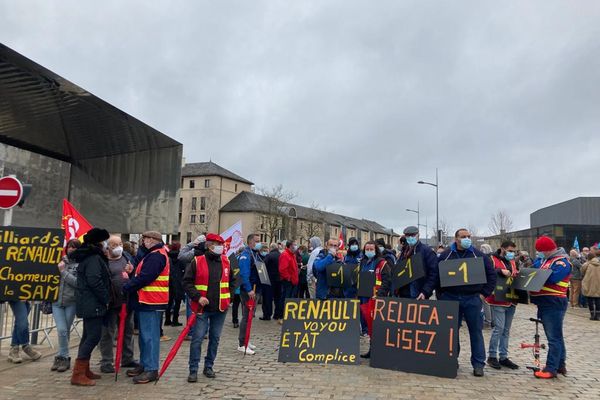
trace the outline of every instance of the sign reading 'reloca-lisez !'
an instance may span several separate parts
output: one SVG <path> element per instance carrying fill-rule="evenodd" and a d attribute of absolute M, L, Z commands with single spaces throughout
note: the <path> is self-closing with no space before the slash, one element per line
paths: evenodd
<path fill-rule="evenodd" d="M 54 301 L 58 296 L 60 277 L 57 265 L 60 261 L 63 249 L 64 230 L 55 229 L 20 227 L 1 227 L 0 232 L 0 300 L 43 300 Z"/>
<path fill-rule="evenodd" d="M 323 301 L 312 299 L 286 299 L 278 361 L 283 362 L 317 363 L 330 364 L 359 364 L 360 338 L 360 308 L 358 300 L 334 299 Z"/>

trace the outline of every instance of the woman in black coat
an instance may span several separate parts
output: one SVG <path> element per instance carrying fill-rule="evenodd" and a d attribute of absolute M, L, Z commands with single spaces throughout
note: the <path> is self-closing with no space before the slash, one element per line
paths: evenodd
<path fill-rule="evenodd" d="M 92 352 L 99 343 L 101 338 L 103 320 L 109 306 L 111 295 L 111 289 L 110 274 L 108 266 L 108 261 L 105 254 L 109 234 L 105 229 L 93 228 L 84 235 L 84 244 L 72 254 L 72 258 L 79 263 L 77 273 L 76 308 L 76 315 L 83 319 L 83 332 L 70 384 L 82 386 L 91 386 L 95 385 L 94 379 L 100 379 L 101 376 L 91 372 L 89 365 Z"/>
<path fill-rule="evenodd" d="M 168 254 L 170 261 L 169 300 L 169 301 L 165 315 L 165 326 L 179 326 L 183 325 L 178 321 L 180 311 L 180 307 L 185 295 L 182 282 L 186 264 L 182 261 L 178 260 L 181 244 L 178 242 L 174 242 L 169 246 L 170 250 Z"/>

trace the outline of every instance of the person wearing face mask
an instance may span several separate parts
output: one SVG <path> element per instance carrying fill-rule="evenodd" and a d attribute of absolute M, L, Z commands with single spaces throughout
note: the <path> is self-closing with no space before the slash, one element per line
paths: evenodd
<path fill-rule="evenodd" d="M 160 347 L 160 335 L 162 315 L 168 304 L 169 294 L 170 260 L 160 232 L 154 231 L 147 231 L 142 234 L 143 247 L 148 251 L 135 269 L 134 276 L 124 284 L 123 291 L 129 295 L 129 303 L 136 312 L 139 319 L 139 333 L 140 365 L 127 371 L 127 375 L 133 378 L 133 382 L 137 384 L 144 384 L 157 380 L 159 363 Z"/>
<path fill-rule="evenodd" d="M 57 333 L 59 345 L 59 350 L 57 355 L 51 368 L 52 371 L 63 372 L 70 368 L 69 342 L 70 338 L 70 333 L 75 316 L 75 294 L 77 287 L 77 263 L 71 257 L 74 251 L 80 247 L 81 243 L 76 239 L 72 239 L 67 242 L 66 249 L 66 254 L 58 265 L 60 273 L 60 277 L 59 292 L 57 300 L 52 305 L 52 313 L 57 329 Z"/>
<path fill-rule="evenodd" d="M 365 245 L 363 251 L 364 256 L 361 260 L 360 267 L 361 272 L 366 271 L 372 271 L 375 275 L 375 279 L 374 296 L 381 297 L 389 296 L 391 289 L 391 267 L 387 261 L 380 252 L 376 242 L 372 241 L 368 241 Z M 368 302 L 370 298 L 368 297 L 359 297 L 361 304 Z M 369 350 L 366 354 L 361 354 L 360 357 L 365 358 L 370 358 L 370 347 Z M 362 325 L 363 332 L 367 332 L 366 322 L 364 327 Z M 361 318 L 361 325 L 363 322 L 363 318 Z"/>
<path fill-rule="evenodd" d="M 328 298 L 339 297 L 331 291 L 327 284 L 326 267 L 336 261 L 339 245 L 338 239 L 329 239 L 327 243 L 327 248 L 320 251 L 316 257 L 312 267 L 313 274 L 316 278 L 316 299 L 325 300 Z"/>
<path fill-rule="evenodd" d="M 471 347 L 471 363 L 473 367 L 473 375 L 477 377 L 483 377 L 486 358 L 485 345 L 483 335 L 483 319 L 481 315 L 482 305 L 482 299 L 491 295 L 495 287 L 497 275 L 493 266 L 491 259 L 472 246 L 471 235 L 467 229 L 461 228 L 455 232 L 454 241 L 439 257 L 440 262 L 451 259 L 482 258 L 484 263 L 486 283 L 465 285 L 441 288 L 436 289 L 439 300 L 459 301 L 459 326 L 465 320 L 468 328 Z"/>
<path fill-rule="evenodd" d="M 500 369 L 504 366 L 510 369 L 517 369 L 520 367 L 513 362 L 508 357 L 510 331 L 514 315 L 516 310 L 517 300 L 507 301 L 501 301 L 496 299 L 493 293 L 485 299 L 486 303 L 490 305 L 493 322 L 489 348 L 487 364 L 494 369 Z M 500 248 L 491 257 L 496 272 L 499 277 L 516 277 L 519 271 L 515 260 L 516 246 L 514 242 L 507 240 L 502 243 Z"/>
<path fill-rule="evenodd" d="M 264 243 L 260 251 L 260 256 L 264 263 L 269 277 L 270 285 L 261 284 L 262 298 L 262 302 L 261 306 L 262 310 L 262 316 L 259 320 L 270 320 L 271 318 L 278 319 L 280 318 L 280 310 L 278 306 L 281 298 L 281 285 L 279 275 L 279 260 L 280 254 L 277 245 L 272 243 L 269 250 Z M 273 313 L 273 306 L 275 303 L 275 313 Z"/>
<path fill-rule="evenodd" d="M 247 236 L 247 245 L 240 256 L 239 263 L 241 281 L 240 290 L 240 297 L 242 305 L 242 318 L 239 325 L 238 350 L 239 351 L 249 355 L 254 355 L 255 346 L 249 343 L 247 350 L 244 345 L 249 310 L 247 304 L 250 299 L 256 299 L 255 288 L 260 288 L 260 282 L 256 265 L 256 261 L 259 260 L 259 252 L 262 248 L 259 235 L 253 233 Z"/>
<path fill-rule="evenodd" d="M 436 287 L 439 278 L 438 259 L 436 253 L 428 246 L 421 243 L 419 239 L 419 231 L 417 227 L 413 226 L 408 226 L 403 231 L 406 242 L 406 245 L 399 257 L 399 261 L 408 259 L 415 255 L 421 257 L 425 272 L 425 276 L 413 282 L 407 286 L 408 292 L 408 297 L 419 300 L 429 299 Z M 400 288 L 400 292 L 406 291 L 406 289 Z"/>
<path fill-rule="evenodd" d="M 220 338 L 231 299 L 231 294 L 234 287 L 234 275 L 231 271 L 229 259 L 223 254 L 224 248 L 224 241 L 221 236 L 209 232 L 206 236 L 206 251 L 204 255 L 195 257 L 186 269 L 183 280 L 184 289 L 192 301 L 193 308 L 198 309 L 199 314 L 196 321 L 194 332 L 190 346 L 188 382 L 192 383 L 197 382 L 197 376 L 201 353 L 201 345 L 208 332 L 208 346 L 204 364 L 203 374 L 211 379 L 216 377 L 213 367 L 217 354 Z"/>
<path fill-rule="evenodd" d="M 108 310 L 111 297 L 111 289 L 110 272 L 108 266 L 108 261 L 105 254 L 108 246 L 107 241 L 110 235 L 106 230 L 99 228 L 92 228 L 84 236 L 82 246 L 74 251 L 71 258 L 77 263 L 76 315 L 83 320 L 83 333 L 79 345 L 77 358 L 75 362 L 71 379 L 71 384 L 81 386 L 95 386 L 95 379 L 101 379 L 100 375 L 94 374 L 89 367 L 91 355 L 94 349 L 100 342 L 104 317 Z"/>
<path fill-rule="evenodd" d="M 348 241 L 348 249 L 343 261 L 346 264 L 352 264 L 359 265 L 361 260 L 363 256 L 361 252 L 359 241 L 355 237 L 351 237 Z M 352 299 L 356 298 L 357 292 L 356 284 L 352 286 L 344 289 L 344 297 Z"/>
<path fill-rule="evenodd" d="M 380 238 L 376 240 L 379 252 L 386 260 L 390 266 L 395 265 L 397 261 L 396 255 L 394 253 L 391 249 L 391 247 L 385 243 L 384 239 Z"/>
<path fill-rule="evenodd" d="M 112 301 L 106 314 L 102 330 L 102 334 L 99 346 L 101 354 L 100 369 L 102 373 L 114 373 L 113 358 L 114 360 L 113 347 L 118 330 L 120 307 L 126 300 L 122 292 L 123 284 L 129 279 L 129 275 L 133 270 L 133 266 L 128 258 L 124 255 L 121 237 L 116 235 L 111 235 L 108 240 L 108 247 L 107 252 L 108 264 L 111 275 L 111 280 L 116 298 Z M 121 366 L 129 368 L 133 368 L 139 366 L 134 359 L 133 318 L 133 313 L 129 311 L 125 323 L 123 350 L 123 354 Z"/>
<path fill-rule="evenodd" d="M 323 249 L 321 239 L 316 236 L 309 238 L 309 258 L 307 264 L 307 282 L 309 294 L 312 299 L 316 298 L 316 273 L 313 271 L 314 263 L 317 258 Z"/>
<path fill-rule="evenodd" d="M 288 298 L 296 297 L 296 293 L 299 280 L 299 273 L 298 264 L 296 256 L 297 246 L 295 240 L 288 240 L 284 242 L 285 248 L 279 259 L 279 264 L 278 268 L 281 281 L 282 293 L 283 302 Z"/>
<path fill-rule="evenodd" d="M 553 379 L 560 373 L 566 376 L 567 372 L 566 365 L 566 349 L 563 332 L 563 323 L 568 304 L 567 294 L 571 272 L 571 267 L 568 256 L 563 248 L 558 248 L 555 242 L 548 236 L 541 236 L 536 240 L 535 248 L 543 258 L 539 268 L 553 271 L 539 292 L 530 292 L 531 302 L 537 306 L 538 310 L 537 317 L 541 320 L 547 339 L 549 348 L 545 367 L 541 370 L 533 373 L 535 377 L 541 379 Z"/>

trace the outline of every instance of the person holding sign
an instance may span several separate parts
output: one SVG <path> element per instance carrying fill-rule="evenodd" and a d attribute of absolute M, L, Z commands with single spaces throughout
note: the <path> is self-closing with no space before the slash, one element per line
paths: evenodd
<path fill-rule="evenodd" d="M 490 259 L 472 246 L 471 235 L 467 229 L 461 228 L 455 232 L 455 241 L 439 257 L 440 262 L 445 260 L 475 258 L 483 258 L 485 273 L 487 282 L 482 284 L 470 284 L 466 278 L 464 285 L 439 288 L 440 295 L 439 300 L 459 301 L 459 326 L 464 318 L 468 327 L 471 347 L 471 361 L 474 376 L 483 377 L 486 358 L 483 334 L 483 319 L 481 318 L 482 302 L 481 296 L 488 297 L 493 292 L 496 282 L 496 273 Z"/>
<path fill-rule="evenodd" d="M 361 271 L 369 271 L 375 274 L 375 286 L 373 290 L 374 296 L 372 297 L 385 297 L 390 295 L 391 285 L 391 268 L 381 252 L 375 241 L 368 241 L 365 245 L 363 252 L 365 257 L 361 260 Z M 360 303 L 365 304 L 371 300 L 371 298 L 365 297 L 359 297 Z M 367 353 L 360 356 L 362 358 L 370 358 L 370 348 Z M 372 321 L 373 315 L 365 315 L 364 319 L 370 318 Z"/>
<path fill-rule="evenodd" d="M 512 322 L 516 309 L 517 299 L 510 301 L 498 301 L 493 293 L 485 299 L 486 303 L 490 305 L 493 322 L 492 332 L 489 344 L 489 353 L 487 364 L 495 369 L 500 369 L 504 366 L 510 369 L 517 369 L 520 367 L 508 358 L 508 352 L 510 332 Z M 516 246 L 514 242 L 508 240 L 503 242 L 498 250 L 491 257 L 495 269 L 499 277 L 509 277 L 516 278 L 518 274 L 518 269 L 515 260 Z"/>
<path fill-rule="evenodd" d="M 327 274 L 326 269 L 327 266 L 336 262 L 339 245 L 338 239 L 329 239 L 327 245 L 327 250 L 323 249 L 320 251 L 315 260 L 313 266 L 313 274 L 317 277 L 316 298 L 321 300 L 325 300 L 328 298 L 339 298 L 343 296 L 341 293 L 341 289 L 335 288 L 337 290 L 332 290 L 327 283 Z M 341 294 L 335 294 L 336 291 Z"/>
<path fill-rule="evenodd" d="M 552 272 L 539 292 L 530 292 L 531 302 L 537 305 L 538 311 L 538 319 L 542 319 L 542 324 L 547 338 L 549 347 L 545 369 L 534 372 L 534 377 L 542 379 L 551 379 L 556 377 L 558 373 L 566 375 L 566 349 L 563 332 L 563 323 L 568 304 L 567 294 L 571 272 L 571 267 L 567 254 L 563 248 L 558 248 L 555 242 L 550 237 L 542 236 L 536 240 L 535 248 L 543 258 L 539 268 L 543 270 L 551 269 Z"/>
<path fill-rule="evenodd" d="M 299 280 L 299 274 L 298 265 L 296 257 L 297 246 L 294 240 L 284 240 L 285 250 L 280 255 L 278 268 L 281 281 L 282 295 L 283 300 L 294 297 L 295 298 Z"/>
<path fill-rule="evenodd" d="M 84 235 L 83 245 L 72 253 L 73 260 L 78 263 L 77 272 L 76 310 L 77 316 L 83 319 L 83 332 L 80 342 L 78 352 L 71 379 L 71 384 L 81 386 L 95 386 L 95 379 L 101 379 L 100 375 L 94 374 L 89 367 L 91 355 L 94 349 L 100 342 L 104 317 L 107 313 L 111 297 L 111 289 L 110 274 L 108 266 L 108 260 L 105 254 L 108 246 L 107 241 L 110 235 L 105 229 L 93 228 Z"/>
<path fill-rule="evenodd" d="M 198 365 L 201 357 L 201 345 L 208 332 L 208 347 L 204 363 L 203 374 L 209 378 L 215 378 L 213 367 L 217 354 L 219 342 L 230 301 L 235 279 L 231 272 L 229 259 L 223 254 L 223 245 L 224 241 L 221 236 L 210 233 L 206 237 L 206 251 L 205 255 L 195 257 L 187 268 L 183 280 L 184 289 L 192 301 L 199 304 L 200 310 L 195 325 L 193 337 L 190 346 L 188 383 L 197 382 Z"/>
<path fill-rule="evenodd" d="M 345 264 L 359 265 L 361 260 L 363 256 L 361 252 L 359 241 L 354 237 L 353 237 L 348 240 L 348 249 L 344 259 Z M 352 299 L 356 298 L 357 292 L 356 284 L 355 284 L 344 289 L 344 297 Z"/>
<path fill-rule="evenodd" d="M 403 232 L 405 236 L 407 245 L 400 255 L 399 260 L 407 260 L 414 255 L 418 255 L 421 257 L 425 271 L 425 277 L 418 279 L 410 284 L 410 297 L 418 300 L 429 299 L 436 287 L 439 278 L 438 261 L 437 255 L 429 246 L 423 245 L 420 241 L 418 228 L 414 226 L 409 226 Z"/>

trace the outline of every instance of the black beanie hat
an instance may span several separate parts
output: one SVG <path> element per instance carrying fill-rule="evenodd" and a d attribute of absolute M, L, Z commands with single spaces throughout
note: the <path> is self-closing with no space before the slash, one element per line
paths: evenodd
<path fill-rule="evenodd" d="M 84 243 L 93 244 L 99 243 L 104 241 L 108 239 L 110 236 L 109 232 L 107 230 L 100 228 L 92 228 L 84 235 L 83 239 Z"/>

